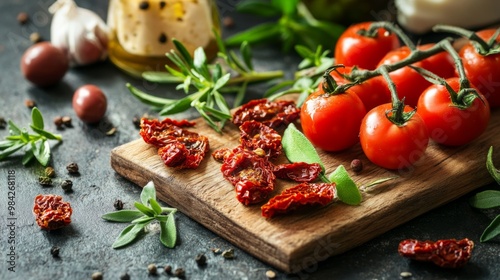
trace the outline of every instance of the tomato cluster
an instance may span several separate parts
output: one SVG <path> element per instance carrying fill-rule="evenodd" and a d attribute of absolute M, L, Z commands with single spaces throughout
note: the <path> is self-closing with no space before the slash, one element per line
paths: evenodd
<path fill-rule="evenodd" d="M 368 159 L 379 166 L 389 169 L 398 169 L 410 167 L 423 156 L 430 140 L 442 145 L 453 146 L 465 145 L 476 139 L 486 130 L 490 117 L 490 108 L 500 107 L 500 72 L 500 57 L 498 53 L 500 37 L 494 30 L 485 30 L 477 32 L 477 36 L 485 41 L 481 44 L 470 41 L 458 52 L 446 47 L 445 42 L 416 46 L 408 45 L 400 46 L 395 34 L 377 26 L 370 27 L 371 23 L 363 23 L 350 26 L 337 42 L 334 53 L 337 65 L 328 70 L 318 89 L 307 98 L 301 108 L 300 118 L 304 134 L 316 147 L 329 152 L 336 152 L 348 149 L 359 142 Z M 424 54 L 420 60 L 412 60 L 416 53 Z M 366 73 L 377 73 L 367 77 Z M 386 74 L 381 76 L 383 70 Z"/>

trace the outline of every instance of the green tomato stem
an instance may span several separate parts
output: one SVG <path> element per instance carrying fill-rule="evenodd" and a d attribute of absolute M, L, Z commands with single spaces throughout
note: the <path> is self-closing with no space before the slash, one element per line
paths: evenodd
<path fill-rule="evenodd" d="M 433 32 L 446 32 L 461 36 L 467 38 L 472 41 L 478 44 L 477 52 L 484 55 L 486 54 L 491 50 L 491 46 L 474 32 L 466 29 L 454 26 L 439 24 L 433 27 Z"/>
<path fill-rule="evenodd" d="M 383 21 L 381 22 L 375 22 L 371 24 L 369 29 L 367 31 L 368 34 L 376 33 L 377 29 L 382 28 L 386 29 L 388 31 L 395 33 L 408 48 L 413 51 L 417 49 L 415 45 L 409 37 L 396 25 L 389 22 L 385 22 Z"/>

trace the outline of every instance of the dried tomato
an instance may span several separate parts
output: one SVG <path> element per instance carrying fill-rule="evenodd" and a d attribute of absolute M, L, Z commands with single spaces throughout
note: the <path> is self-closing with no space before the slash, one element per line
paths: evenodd
<path fill-rule="evenodd" d="M 221 167 L 221 170 L 225 178 L 235 186 L 237 200 L 246 205 L 258 203 L 264 200 L 274 189 L 275 176 L 273 173 L 273 167 L 267 158 L 258 155 L 252 151 L 246 150 L 240 147 L 233 150 L 225 159 Z"/>
<path fill-rule="evenodd" d="M 280 164 L 275 166 L 273 172 L 277 178 L 284 179 L 289 179 L 298 182 L 311 182 L 317 179 L 321 172 L 322 172 L 322 168 L 320 164 L 316 163 L 311 164 L 304 162 L 297 162 L 295 163 Z"/>
<path fill-rule="evenodd" d="M 268 126 L 256 121 L 245 121 L 240 127 L 241 134 L 240 138 L 240 142 L 242 146 L 257 153 L 257 154 L 261 155 L 262 152 L 258 149 L 261 149 L 265 155 L 270 158 L 275 158 L 279 156 L 282 152 L 281 136 L 277 131 L 273 129 Z"/>
<path fill-rule="evenodd" d="M 441 267 L 448 268 L 458 268 L 464 266 L 469 261 L 474 244 L 474 242 L 466 238 L 461 240 L 452 239 L 444 240 L 439 240 L 435 242 L 431 241 L 420 241 L 412 239 L 404 240 L 400 242 L 398 249 L 399 254 L 405 257 L 419 261 L 429 261 Z"/>
<path fill-rule="evenodd" d="M 188 168 L 192 169 L 197 168 L 205 156 L 209 149 L 209 143 L 208 138 L 193 132 L 183 129 L 183 127 L 191 127 L 196 123 L 185 120 L 178 121 L 166 118 L 161 122 L 155 119 L 151 120 L 144 118 L 141 121 L 141 127 L 140 134 L 146 143 L 151 144 L 158 148 L 158 153 L 166 165 L 170 167 L 182 168 Z"/>
<path fill-rule="evenodd" d="M 69 202 L 62 201 L 62 197 L 57 195 L 51 195 L 53 194 L 45 195 L 40 194 L 35 197 L 33 210 L 36 220 L 37 224 L 43 229 L 48 230 L 53 230 L 69 225 L 71 222 L 72 209 Z"/>
<path fill-rule="evenodd" d="M 269 101 L 266 99 L 256 99 L 258 100 L 253 100 L 243 105 L 233 114 L 232 119 L 233 123 L 237 126 L 241 125 L 246 121 L 254 120 L 275 129 L 280 129 L 298 119 L 300 115 L 300 111 L 293 101 Z"/>
<path fill-rule="evenodd" d="M 303 183 L 287 189 L 280 194 L 272 198 L 265 204 L 261 208 L 263 217 L 270 218 L 278 214 L 288 213 L 300 207 L 307 206 L 324 206 L 332 202 L 335 196 L 335 189 L 336 185 L 333 183 Z"/>
<path fill-rule="evenodd" d="M 212 157 L 217 161 L 222 163 L 226 157 L 227 157 L 231 154 L 232 150 L 229 148 L 224 148 L 226 147 L 215 150 L 212 154 Z"/>

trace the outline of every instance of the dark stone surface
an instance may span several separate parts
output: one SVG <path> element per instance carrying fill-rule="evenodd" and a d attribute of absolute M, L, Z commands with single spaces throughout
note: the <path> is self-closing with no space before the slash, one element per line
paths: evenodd
<path fill-rule="evenodd" d="M 34 99 L 44 115 L 49 130 L 56 131 L 52 121 L 56 116 L 72 116 L 74 127 L 59 131 L 65 139 L 61 144 L 51 143 L 53 155 L 51 163 L 57 174 L 54 187 L 41 187 L 36 180 L 44 169 L 35 164 L 25 167 L 21 165 L 19 156 L 0 163 L 0 212 L 1 216 L 0 247 L 0 279 L 90 279 L 93 272 L 101 271 L 106 279 L 118 279 L 126 272 L 134 279 L 164 279 L 174 277 L 163 274 L 163 266 L 171 265 L 174 270 L 181 267 L 185 269 L 187 279 L 266 279 L 265 272 L 272 268 L 240 250 L 181 213 L 176 214 L 180 241 L 175 249 L 165 248 L 159 241 L 157 231 L 153 231 L 134 244 L 124 249 L 114 250 L 110 246 L 124 225 L 104 222 L 99 216 L 112 210 L 115 199 L 122 199 L 127 210 L 139 198 L 140 188 L 114 173 L 110 165 L 110 150 L 117 146 L 138 138 L 137 130 L 132 123 L 132 118 L 147 112 L 154 115 L 150 109 L 136 100 L 126 90 L 125 83 L 130 82 L 146 91 L 176 97 L 182 95 L 171 88 L 147 83 L 125 75 L 108 62 L 85 67 L 71 69 L 60 84 L 52 88 L 42 89 L 34 87 L 24 80 L 19 70 L 19 60 L 25 49 L 30 45 L 29 34 L 37 31 L 45 38 L 49 38 L 50 15 L 46 10 L 53 0 L 2 0 L 0 4 L 0 115 L 25 127 L 30 121 L 30 110 L 24 106 L 24 99 Z M 366 243 L 344 254 L 326 259 L 297 275 L 287 275 L 277 270 L 277 279 L 399 279 L 401 272 L 412 272 L 412 279 L 500 279 L 500 248 L 499 239 L 489 243 L 479 243 L 479 235 L 499 211 L 477 211 L 468 205 L 469 194 L 453 202 L 433 210 Z M 465 237 L 475 240 L 476 245 L 471 262 L 464 268 L 457 270 L 440 269 L 429 264 L 408 261 L 397 254 L 398 243 L 405 238 L 430 239 L 461 238 Z M 51 232 L 40 231 L 31 212 L 34 197 L 40 193 L 51 193 L 61 195 L 72 204 L 74 211 L 72 226 Z M 100 86 L 108 97 L 109 103 L 106 119 L 97 125 L 86 125 L 77 119 L 71 107 L 72 94 L 77 87 L 90 83 Z M 282 56 L 277 49 L 255 48 L 257 69 L 294 69 L 298 59 L 289 56 Z M 8 171 L 15 171 L 15 231 L 11 232 L 7 226 L 7 205 L 8 201 L 7 184 Z M 81 0 L 78 4 L 106 16 L 107 1 Z M 15 272 L 8 271 L 10 246 L 7 239 L 13 234 L 15 238 Z M 236 258 L 230 261 L 212 253 L 211 248 L 235 249 Z M 223 15 L 234 15 L 235 1 L 225 0 L 218 3 Z M 71 162 L 77 162 L 81 170 L 78 176 L 69 175 L 64 167 Z M 15 18 L 19 12 L 27 12 L 33 20 L 27 25 L 20 25 Z M 66 179 L 73 180 L 73 193 L 64 193 L 59 184 Z M 147 267 L 151 262 L 160 265 L 159 276 L 148 276 Z M 237 29 L 251 24 L 251 18 L 235 16 Z M 204 252 L 208 260 L 206 266 L 198 267 L 194 258 Z M 59 258 L 54 258 L 50 253 L 53 246 L 60 247 Z M 113 126 L 119 128 L 115 136 L 107 136 L 106 132 Z M 263 89 L 255 86 L 249 96 L 259 96 Z M 178 117 L 195 118 L 195 113 L 189 112 Z M 8 130 L 0 130 L 0 138 L 7 136 Z M 322 256 L 310 256 L 317 259 Z"/>

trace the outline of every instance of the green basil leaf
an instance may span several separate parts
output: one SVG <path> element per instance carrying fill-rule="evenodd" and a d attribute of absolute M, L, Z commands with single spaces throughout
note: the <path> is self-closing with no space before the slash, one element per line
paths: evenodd
<path fill-rule="evenodd" d="M 132 95 L 133 95 L 143 103 L 153 106 L 160 107 L 170 104 L 174 103 L 176 100 L 172 99 L 161 98 L 150 95 L 140 90 L 133 86 L 129 83 L 127 83 L 126 86 Z"/>
<path fill-rule="evenodd" d="M 43 136 L 48 139 L 56 140 L 60 141 L 62 140 L 62 136 L 58 134 L 54 134 L 50 132 L 46 131 L 42 129 L 40 129 L 32 125 L 30 125 L 31 129 L 35 132 L 42 136 Z"/>
<path fill-rule="evenodd" d="M 239 46 L 245 41 L 251 44 L 257 44 L 266 41 L 277 41 L 280 36 L 281 27 L 278 24 L 270 22 L 271 23 L 266 23 L 260 24 L 245 30 L 227 38 L 225 42 L 228 47 Z"/>
<path fill-rule="evenodd" d="M 490 208 L 499 207 L 500 205 L 500 191 L 492 190 L 485 190 L 487 191 L 480 192 L 478 193 L 469 200 L 470 205 L 473 207 L 481 209 L 486 209 Z"/>
<path fill-rule="evenodd" d="M 297 6 L 299 2 L 299 0 L 272 0 L 271 3 L 280 10 L 281 10 L 284 15 L 290 16 L 296 13 L 297 9 Z"/>
<path fill-rule="evenodd" d="M 124 209 L 125 210 L 121 210 L 107 213 L 101 216 L 101 218 L 108 221 L 119 222 L 130 222 L 140 217 L 144 216 L 145 215 L 141 211 Z"/>
<path fill-rule="evenodd" d="M 156 214 L 156 215 L 160 215 L 162 213 L 162 209 L 158 202 L 154 199 L 149 199 L 149 203 Z"/>
<path fill-rule="evenodd" d="M 144 228 L 146 225 L 146 223 L 139 223 L 137 224 L 133 224 L 126 227 L 119 235 L 115 241 L 112 246 L 114 249 L 122 247 L 127 245 L 135 240 L 140 232 L 142 232 Z"/>
<path fill-rule="evenodd" d="M 22 164 L 25 166 L 30 163 L 33 159 L 34 158 L 34 154 L 32 150 L 27 150 L 24 155 L 22 159 Z"/>
<path fill-rule="evenodd" d="M 486 166 L 488 171 L 490 174 L 499 185 L 500 183 L 500 171 L 496 169 L 493 163 L 492 155 L 493 153 L 493 146 L 490 146 L 487 156 Z"/>
<path fill-rule="evenodd" d="M 2 160 L 6 158 L 20 149 L 26 145 L 25 143 L 18 143 L 16 144 L 15 144 L 6 149 L 5 149 L 0 152 L 0 160 Z"/>
<path fill-rule="evenodd" d="M 190 67 L 194 67 L 193 59 L 190 53 L 189 52 L 181 42 L 175 39 L 173 39 L 173 42 L 176 48 L 177 49 L 184 60 Z"/>
<path fill-rule="evenodd" d="M 306 138 L 304 134 L 297 129 L 293 123 L 291 123 L 284 132 L 282 140 L 283 149 L 287 158 L 291 162 L 297 162 L 316 163 L 320 164 L 324 172 L 324 166 L 316 150 L 310 141 Z"/>
<path fill-rule="evenodd" d="M 40 111 L 37 107 L 33 107 L 32 110 L 31 114 L 32 120 L 32 126 L 42 130 L 44 129 L 44 122 L 43 117 Z"/>
<path fill-rule="evenodd" d="M 348 173 L 343 165 L 339 165 L 333 173 L 331 173 L 328 179 L 332 182 L 336 184 L 337 195 L 341 201 L 347 204 L 352 205 L 358 205 L 362 202 L 362 197 L 361 193 L 355 183 L 350 177 Z"/>
<path fill-rule="evenodd" d="M 155 211 L 150 208 L 147 206 L 141 203 L 137 202 L 135 202 L 134 205 L 139 211 L 150 217 L 154 217 L 156 215 Z"/>
<path fill-rule="evenodd" d="M 151 82 L 160 83 L 179 83 L 183 81 L 184 80 L 182 77 L 176 76 L 171 73 L 155 71 L 147 71 L 142 73 L 142 77 L 146 80 Z"/>
<path fill-rule="evenodd" d="M 34 156 L 37 160 L 42 166 L 46 166 L 47 165 L 50 158 L 50 147 L 49 143 L 45 140 L 39 140 L 41 141 L 32 142 L 32 149 Z"/>
<path fill-rule="evenodd" d="M 156 217 L 143 216 L 141 217 L 140 217 L 136 219 L 131 221 L 132 224 L 144 223 L 148 223 L 154 220 Z"/>
<path fill-rule="evenodd" d="M 174 213 L 170 213 L 168 216 L 168 220 L 165 222 L 160 222 L 160 239 L 161 241 L 166 247 L 171 248 L 175 247 L 176 242 L 177 238 L 177 232 Z"/>
<path fill-rule="evenodd" d="M 481 236 L 480 238 L 480 242 L 486 242 L 500 235 L 500 215 L 498 215 L 488 226 L 484 231 Z"/>
<path fill-rule="evenodd" d="M 156 200 L 156 192 L 155 188 L 154 183 L 153 181 L 149 181 L 143 188 L 140 195 L 140 198 L 143 205 L 148 205 L 150 199 Z"/>
<path fill-rule="evenodd" d="M 11 120 L 8 120 L 9 134 L 12 135 L 20 135 L 21 133 L 21 129 L 14 124 Z"/>
<path fill-rule="evenodd" d="M 254 69 L 252 61 L 252 54 L 251 49 L 247 41 L 246 41 L 241 44 L 240 51 L 246 66 L 249 70 L 253 71 Z"/>
<path fill-rule="evenodd" d="M 266 17 L 275 17 L 281 15 L 281 12 L 279 8 L 274 5 L 272 5 L 269 1 L 255 0 L 246 0 L 238 4 L 236 8 L 238 12 L 251 14 Z"/>

